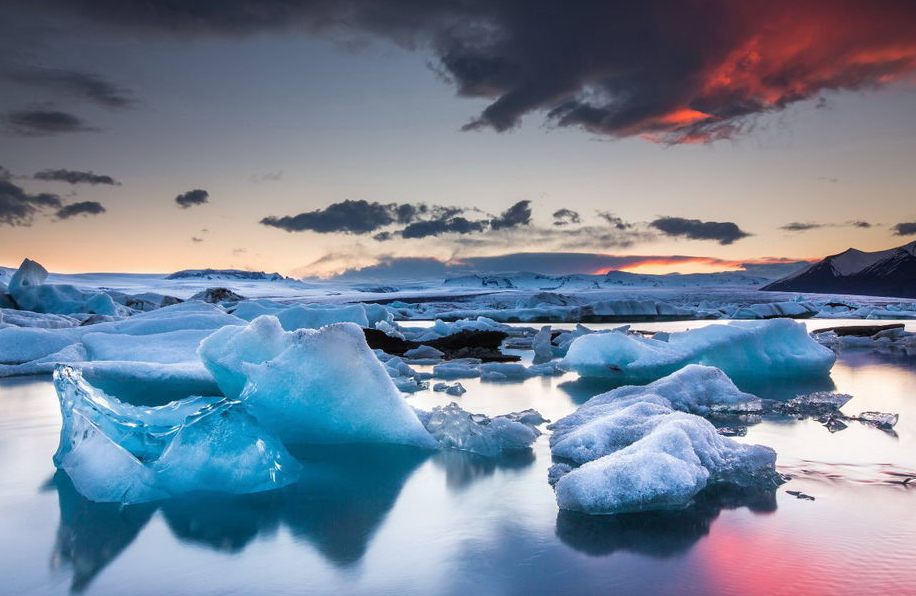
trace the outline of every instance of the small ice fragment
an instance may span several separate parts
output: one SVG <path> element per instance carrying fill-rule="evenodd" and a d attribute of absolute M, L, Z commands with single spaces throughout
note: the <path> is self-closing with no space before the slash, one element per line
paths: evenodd
<path fill-rule="evenodd" d="M 839 411 L 853 396 L 847 394 L 819 391 L 804 395 L 800 395 L 787 401 L 781 408 L 785 413 L 806 416 L 828 415 Z"/>
<path fill-rule="evenodd" d="M 489 457 L 495 457 L 506 451 L 527 449 L 541 433 L 532 426 L 501 416 L 491 418 L 480 414 L 472 414 L 460 408 L 456 403 L 452 402 L 446 406 L 433 408 L 430 412 L 421 413 L 420 417 L 428 431 L 442 447 L 466 451 Z"/>
<path fill-rule="evenodd" d="M 407 358 L 416 359 L 440 359 L 444 356 L 443 352 L 427 345 L 420 345 L 419 347 L 405 351 L 404 354 Z"/>
<path fill-rule="evenodd" d="M 741 426 L 726 426 L 717 428 L 718 434 L 728 437 L 737 436 L 746 436 L 747 432 L 747 427 Z"/>
<path fill-rule="evenodd" d="M 874 426 L 883 429 L 891 429 L 896 425 L 899 419 L 899 415 L 897 414 L 885 413 L 873 411 L 867 411 L 861 413 L 857 416 L 851 418 Z"/>
<path fill-rule="evenodd" d="M 454 385 L 450 386 L 445 389 L 445 393 L 449 395 L 456 396 L 460 396 L 467 392 L 466 390 L 460 382 L 456 382 Z"/>
<path fill-rule="evenodd" d="M 479 377 L 481 373 L 479 369 L 466 363 L 452 361 L 438 365 L 433 368 L 433 377 L 445 379 L 468 378 Z"/>

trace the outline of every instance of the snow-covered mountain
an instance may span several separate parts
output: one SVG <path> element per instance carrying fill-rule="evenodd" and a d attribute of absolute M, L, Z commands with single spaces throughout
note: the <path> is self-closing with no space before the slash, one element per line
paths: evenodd
<path fill-rule="evenodd" d="M 605 275 L 600 287 L 624 286 L 639 287 L 693 287 L 762 285 L 771 280 L 765 277 L 753 275 L 740 271 L 730 271 L 711 273 L 679 274 L 674 273 L 663 275 L 639 274 L 622 271 L 610 271 Z"/>
<path fill-rule="evenodd" d="M 764 290 L 833 293 L 916 298 L 916 241 L 899 247 L 875 252 L 866 252 L 851 248 L 841 253 L 829 256 L 801 271 L 776 281 L 762 288 Z"/>
<path fill-rule="evenodd" d="M 170 280 L 185 279 L 230 280 L 253 280 L 280 281 L 288 279 L 278 273 L 267 273 L 260 271 L 252 271 L 232 269 L 215 269 L 208 268 L 204 269 L 192 269 L 177 271 L 165 277 Z"/>
<path fill-rule="evenodd" d="M 443 286 L 450 287 L 504 289 L 565 290 L 599 289 L 602 277 L 578 274 L 558 276 L 550 276 L 528 272 L 487 275 L 479 274 L 448 278 L 443 282 Z"/>
<path fill-rule="evenodd" d="M 621 271 L 612 271 L 604 275 L 577 274 L 558 276 L 550 276 L 527 272 L 486 275 L 468 275 L 446 279 L 442 285 L 449 287 L 498 289 L 541 290 L 578 290 L 601 289 L 621 287 L 650 288 L 704 287 L 715 286 L 760 286 L 767 283 L 770 279 L 738 271 L 696 274 L 671 274 L 663 275 L 639 274 Z"/>

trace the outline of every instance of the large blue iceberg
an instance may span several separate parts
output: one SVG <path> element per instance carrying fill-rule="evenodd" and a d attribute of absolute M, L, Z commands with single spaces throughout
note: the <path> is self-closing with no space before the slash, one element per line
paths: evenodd
<path fill-rule="evenodd" d="M 90 500 L 98 502 L 138 503 L 162 499 L 188 492 L 207 491 L 250 493 L 275 489 L 294 482 L 298 477 L 300 465 L 277 438 L 265 430 L 237 401 L 211 397 L 192 397 L 163 406 L 148 408 L 123 403 L 87 384 L 78 370 L 61 365 L 55 372 L 54 381 L 60 401 L 62 424 L 59 448 L 54 457 L 55 465 L 66 472 L 79 492 Z"/>
<path fill-rule="evenodd" d="M 276 316 L 266 315 L 254 319 L 248 326 L 226 326 L 208 337 L 200 344 L 199 355 L 225 395 L 242 399 L 247 409 L 267 428 L 288 444 L 321 443 L 390 443 L 437 449 L 437 443 L 426 430 L 392 381 L 384 366 L 367 345 L 362 329 L 353 323 L 336 323 L 317 330 L 303 329 L 291 332 L 284 331 Z"/>

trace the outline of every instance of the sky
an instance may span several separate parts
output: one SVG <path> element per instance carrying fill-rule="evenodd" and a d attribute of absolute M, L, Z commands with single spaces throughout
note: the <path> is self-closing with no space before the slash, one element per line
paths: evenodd
<path fill-rule="evenodd" d="M 594 273 L 616 268 L 653 273 L 711 271 L 818 258 L 853 247 L 876 251 L 916 240 L 916 3 L 900 0 L 748 3 L 728 0 L 557 3 L 546 0 L 329 1 L 9 0 L 0 9 L 0 266 L 14 266 L 27 256 L 56 272 L 162 272 L 201 267 L 257 269 L 299 276 L 336 274 L 358 268 L 460 265 L 557 273 Z"/>

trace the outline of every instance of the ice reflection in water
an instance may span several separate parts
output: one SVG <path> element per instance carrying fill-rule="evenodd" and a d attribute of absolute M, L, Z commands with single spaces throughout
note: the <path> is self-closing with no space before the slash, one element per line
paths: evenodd
<path fill-rule="evenodd" d="M 166 502 L 126 507 L 91 503 L 76 494 L 65 475 L 54 475 L 51 463 L 60 422 L 54 390 L 46 379 L 0 381 L 0 500 L 0 594 L 56 594 L 81 591 L 88 594 L 279 593 L 375 594 L 379 593 L 452 594 L 622 593 L 765 594 L 807 591 L 842 593 L 916 593 L 916 487 L 901 484 L 916 467 L 916 357 L 898 353 L 843 351 L 829 379 L 771 383 L 739 381 L 743 389 L 779 399 L 825 388 L 855 395 L 844 411 L 878 410 L 901 413 L 896 437 L 856 423 L 833 435 L 817 422 L 765 419 L 740 440 L 771 445 L 779 452 L 779 468 L 796 478 L 776 492 L 750 494 L 722 487 L 704 491 L 688 510 L 598 518 L 558 512 L 545 476 L 551 459 L 544 436 L 529 453 L 490 460 L 453 451 L 427 455 L 397 448 L 365 447 L 321 452 L 306 448 L 298 451 L 309 471 L 298 484 L 274 493 L 242 496 L 194 495 Z M 412 404 L 426 408 L 455 399 L 466 409 L 491 415 L 533 407 L 555 420 L 595 394 L 613 388 L 568 376 L 513 383 L 462 381 L 469 391 L 461 399 L 425 391 L 410 398 Z M 799 501 L 783 492 L 788 488 L 814 495 L 817 501 Z"/>

